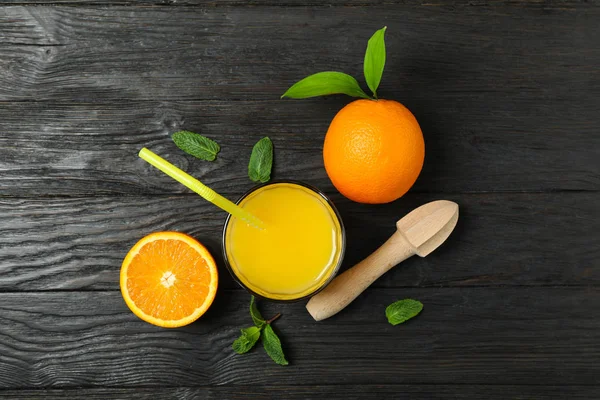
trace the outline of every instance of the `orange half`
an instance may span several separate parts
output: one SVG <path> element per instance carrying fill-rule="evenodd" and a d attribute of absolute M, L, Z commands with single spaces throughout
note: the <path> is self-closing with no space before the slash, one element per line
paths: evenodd
<path fill-rule="evenodd" d="M 190 324 L 203 315 L 213 302 L 218 287 L 218 273 L 214 259 L 205 247 L 192 237 L 178 232 L 157 232 L 144 237 L 133 246 L 123 261 L 120 276 L 120 286 L 124 300 L 133 313 L 143 320 L 154 325 L 172 328 Z"/>

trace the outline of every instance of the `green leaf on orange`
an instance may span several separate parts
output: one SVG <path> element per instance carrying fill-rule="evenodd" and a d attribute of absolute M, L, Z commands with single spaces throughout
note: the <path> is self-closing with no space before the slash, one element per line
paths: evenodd
<path fill-rule="evenodd" d="M 345 94 L 353 97 L 370 98 L 360 87 L 355 78 L 347 74 L 339 72 L 328 71 L 314 74 L 307 77 L 301 80 L 288 89 L 282 96 L 283 99 L 285 97 L 298 99 L 335 94 Z"/>
<path fill-rule="evenodd" d="M 381 81 L 386 59 L 386 51 L 384 38 L 387 27 L 384 27 L 374 33 L 372 37 L 369 39 L 364 59 L 364 73 L 365 79 L 375 98 L 377 98 L 377 90 Z"/>

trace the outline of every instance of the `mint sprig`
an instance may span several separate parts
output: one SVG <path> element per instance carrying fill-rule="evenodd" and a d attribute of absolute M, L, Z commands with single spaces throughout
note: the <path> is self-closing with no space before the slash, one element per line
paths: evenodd
<path fill-rule="evenodd" d="M 269 324 L 264 327 L 262 338 L 263 346 L 268 355 L 279 365 L 288 365 L 288 362 L 285 358 L 279 338 Z"/>
<path fill-rule="evenodd" d="M 188 131 L 179 131 L 172 134 L 172 139 L 177 146 L 186 153 L 202 160 L 210 161 L 214 161 L 217 155 L 220 150 L 220 146 L 215 141 L 196 133 Z"/>
<path fill-rule="evenodd" d="M 349 75 L 341 72 L 329 71 L 313 74 L 303 79 L 291 86 L 281 97 L 300 99 L 318 96 L 334 94 L 345 94 L 354 97 L 372 99 L 361 88 L 356 79 Z M 386 51 L 384 38 L 387 27 L 383 27 L 374 33 L 368 42 L 363 65 L 364 74 L 367 85 L 371 90 L 373 94 L 373 98 L 377 99 L 377 90 L 380 84 L 386 60 Z"/>
<path fill-rule="evenodd" d="M 256 343 L 260 337 L 261 331 L 259 327 L 253 326 L 252 327 L 241 329 L 242 335 L 237 339 L 233 342 L 232 347 L 237 354 L 242 354 L 248 352 Z"/>
<path fill-rule="evenodd" d="M 264 137 L 257 142 L 254 146 L 251 155 L 248 167 L 248 175 L 251 181 L 264 183 L 269 182 L 271 173 L 273 160 L 273 145 L 269 137 Z"/>
<path fill-rule="evenodd" d="M 262 329 L 266 323 L 266 322 L 258 309 L 255 298 L 254 296 L 251 297 L 250 310 L 250 314 L 253 321 L 256 327 Z"/>
<path fill-rule="evenodd" d="M 280 365 L 289 365 L 283 352 L 280 340 L 270 324 L 282 315 L 278 314 L 268 320 L 264 320 L 257 306 L 254 296 L 252 296 L 250 306 L 250 314 L 255 326 L 247 328 L 241 329 L 242 335 L 232 343 L 232 347 L 235 352 L 239 354 L 243 354 L 251 350 L 261 336 L 264 349 L 274 362 Z"/>
<path fill-rule="evenodd" d="M 405 300 L 400 300 L 393 303 L 388 306 L 385 311 L 388 322 L 394 326 L 404 322 L 414 317 L 420 313 L 423 308 L 423 304 L 419 301 L 411 299 L 403 299 Z"/>

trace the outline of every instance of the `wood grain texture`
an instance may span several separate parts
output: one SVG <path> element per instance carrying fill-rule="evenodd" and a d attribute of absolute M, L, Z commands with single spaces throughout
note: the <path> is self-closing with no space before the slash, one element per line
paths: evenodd
<path fill-rule="evenodd" d="M 582 5 L 574 8 L 515 7 L 501 4 L 491 7 L 433 7 L 408 4 L 395 7 L 236 7 L 229 8 L 143 7 L 2 7 L 0 15 L 3 43 L 0 48 L 0 100 L 64 99 L 68 100 L 241 99 L 276 99 L 293 83 L 311 73 L 336 69 L 361 77 L 363 56 L 367 40 L 378 27 L 388 25 L 386 41 L 388 57 L 380 91 L 381 96 L 401 100 L 417 111 L 477 105 L 498 116 L 506 115 L 509 104 L 524 107 L 533 112 L 556 112 L 567 117 L 597 103 L 599 84 L 594 72 L 600 61 L 600 51 L 598 46 L 600 7 Z M 457 113 L 454 125 L 469 117 L 469 112 Z M 506 121 L 520 133 L 520 125 Z"/>
<path fill-rule="evenodd" d="M 506 0 L 455 0 L 449 1 L 404 0 L 288 0 L 164 0 L 3 0 L 4 5 L 41 5 L 45 4 L 57 5 L 93 6 L 100 5 L 117 6 L 121 5 L 140 6 L 166 6 L 173 7 L 182 6 L 187 7 L 191 6 L 210 7 L 253 6 L 295 6 L 299 7 L 314 6 L 326 7 L 333 6 L 358 6 L 362 7 L 375 6 L 417 6 L 456 9 L 472 7 L 485 7 L 508 6 L 523 8 L 536 8 L 546 10 L 591 7 L 596 6 L 598 2 L 582 0 L 526 0 L 522 1 Z"/>
<path fill-rule="evenodd" d="M 219 399 L 391 398 L 408 399 L 600 399 L 600 153 L 600 79 L 600 3 L 596 1 L 497 1 L 289 0 L 7 0 L 0 9 L 0 397 L 19 399 L 52 398 Z M 233 199 L 252 186 L 245 173 L 251 146 L 262 136 L 270 136 L 276 145 L 275 177 L 302 179 L 331 194 L 346 223 L 348 240 L 345 269 L 376 249 L 395 229 L 394 221 L 424 202 L 445 198 L 460 204 L 460 222 L 446 244 L 425 259 L 415 258 L 385 275 L 340 314 L 316 324 L 301 304 L 262 304 L 264 315 L 285 314 L 275 324 L 291 365 L 285 368 L 272 364 L 261 348 L 241 357 L 232 352 L 231 343 L 251 321 L 248 314 L 249 295 L 232 282 L 219 255 L 223 214 L 136 158 L 139 148 L 147 146 Z M 324 172 L 321 156 L 322 138 L 333 115 L 350 100 L 341 96 L 292 102 L 277 99 L 293 82 L 315 71 L 338 69 L 362 78 L 362 58 L 368 36 L 387 24 L 388 58 L 380 95 L 401 101 L 413 111 L 425 132 L 427 151 L 425 167 L 412 192 L 393 204 L 374 206 L 351 203 L 335 191 Z M 199 238 L 218 258 L 222 284 L 212 309 L 199 321 L 182 329 L 160 329 L 142 322 L 127 309 L 118 290 L 118 273 L 123 255 L 141 237 L 156 230 L 180 230 Z M 195 130 L 219 141 L 223 150 L 214 164 L 192 159 L 175 148 L 168 135 L 179 129 Z M 385 320 L 384 307 L 400 298 L 415 298 L 426 304 L 423 313 L 410 322 L 393 328 Z"/>
<path fill-rule="evenodd" d="M 331 119 L 345 103 L 345 99 L 330 98 L 310 101 L 234 101 L 95 103 L 28 102 L 4 103 L 0 108 L 0 194 L 5 196 L 146 194 L 185 193 L 186 189 L 165 177 L 136 156 L 140 148 L 146 146 L 224 194 L 238 193 L 248 187 L 247 167 L 252 147 L 262 136 L 270 136 L 275 146 L 275 177 L 308 180 L 327 190 L 332 187 L 324 170 L 321 150 L 324 136 Z M 598 104 L 600 96 L 581 108 L 571 103 L 568 117 L 558 111 L 559 105 L 537 110 L 510 99 L 494 100 L 507 114 L 490 112 L 490 104 L 478 104 L 478 100 L 469 95 L 464 108 L 447 98 L 440 107 L 414 110 L 424 132 L 426 147 L 425 167 L 412 191 L 421 192 L 600 190 L 600 144 Z M 170 134 L 181 129 L 197 131 L 218 141 L 223 148 L 215 162 L 204 162 L 187 156 L 172 143 Z"/>
<path fill-rule="evenodd" d="M 261 400 L 278 399 L 295 400 L 308 400 L 320 398 L 352 400 L 377 399 L 420 400 L 503 400 L 510 399 L 545 400 L 588 400 L 600 397 L 600 390 L 599 386 L 515 385 L 454 385 L 450 384 L 438 385 L 334 385 L 286 386 L 271 384 L 267 386 L 223 386 L 201 387 L 159 388 L 113 388 L 5 390 L 0 392 L 1 398 L 15 400 L 62 400 L 66 399 L 75 400 L 120 399 L 153 400 L 157 399 L 166 400 L 239 400 L 246 399 Z"/>
<path fill-rule="evenodd" d="M 271 362 L 260 348 L 242 356 L 235 354 L 230 347 L 242 327 L 252 323 L 248 311 L 249 295 L 240 291 L 220 291 L 210 311 L 196 323 L 181 329 L 167 329 L 151 326 L 138 319 L 127 308 L 118 292 L 0 293 L 0 388 L 103 386 L 145 386 L 270 385 L 297 385 L 300 378 L 302 385 L 418 384 L 443 384 L 449 382 L 467 384 L 539 385 L 551 382 L 555 385 L 599 385 L 600 320 L 592 317 L 600 312 L 600 289 L 583 288 L 510 288 L 382 289 L 370 290 L 341 313 L 321 323 L 314 322 L 301 303 L 263 305 L 263 315 L 283 314 L 276 324 L 291 366 L 283 368 Z M 385 320 L 384 309 L 390 302 L 407 297 L 420 299 L 426 305 L 419 317 L 403 325 L 394 327 Z"/>
<path fill-rule="evenodd" d="M 174 230 L 189 233 L 205 244 L 216 258 L 220 269 L 221 288 L 236 288 L 223 264 L 221 254 L 221 234 L 225 214 L 195 195 L 181 196 L 33 199 L 0 198 L 0 291 L 83 289 L 118 289 L 118 275 L 123 257 L 136 241 L 153 231 Z M 562 193 L 558 194 L 500 194 L 454 195 L 444 196 L 460 204 L 460 216 L 456 229 L 445 243 L 426 258 L 414 257 L 383 276 L 374 285 L 378 287 L 400 287 L 423 286 L 433 287 L 514 285 L 522 286 L 559 285 L 600 285 L 600 222 L 597 217 L 600 213 L 600 193 Z M 397 203 L 377 207 L 356 204 L 335 194 L 334 200 L 342 215 L 347 231 L 347 246 L 343 269 L 350 267 L 372 252 L 394 232 L 396 220 L 418 206 L 437 198 L 433 195 L 409 194 Z"/>

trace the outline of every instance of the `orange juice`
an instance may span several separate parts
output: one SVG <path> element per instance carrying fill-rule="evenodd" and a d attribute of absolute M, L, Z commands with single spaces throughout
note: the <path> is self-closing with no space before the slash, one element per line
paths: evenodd
<path fill-rule="evenodd" d="M 337 213 L 328 200 L 321 194 L 303 185 L 289 182 L 282 182 L 265 185 L 254 190 L 240 201 L 239 205 L 263 221 L 267 228 L 259 230 L 236 218 L 229 218 L 224 231 L 224 252 L 231 271 L 240 283 L 254 293 L 263 297 L 278 300 L 295 300 L 312 294 L 325 285 L 337 270 L 343 256 L 344 240 L 343 226 Z"/>

